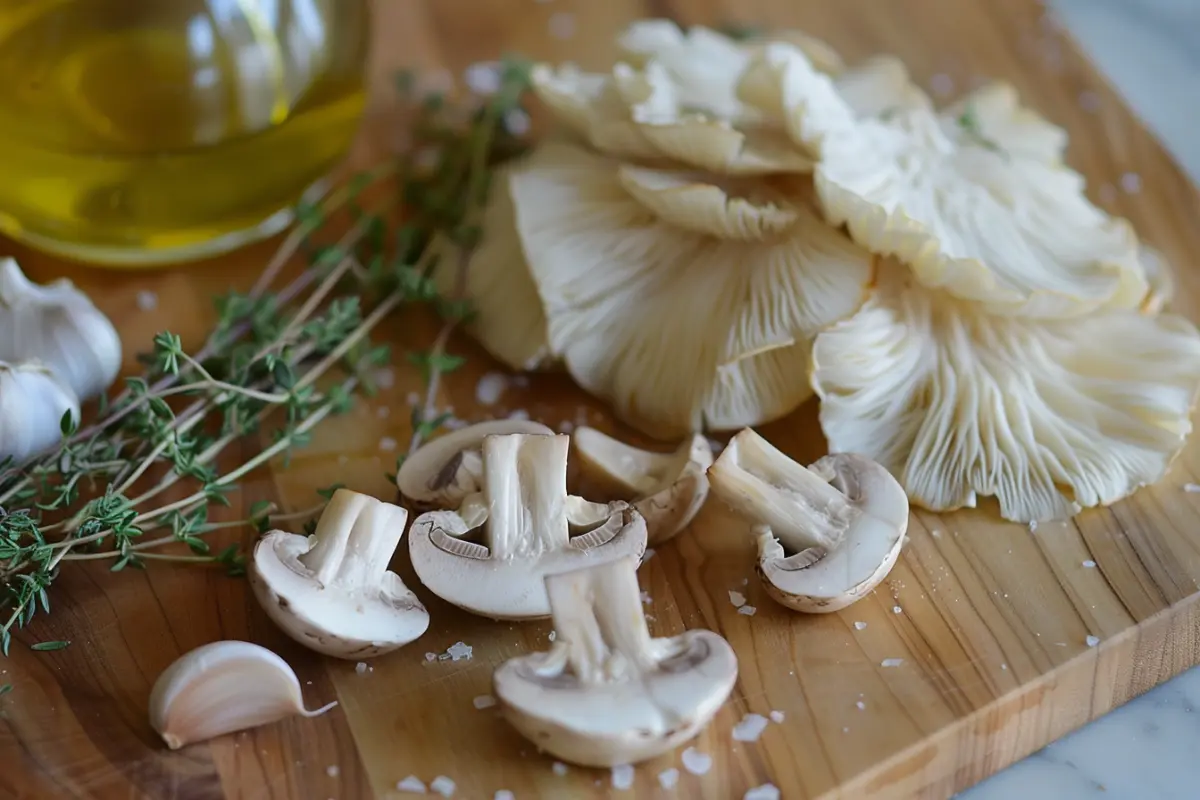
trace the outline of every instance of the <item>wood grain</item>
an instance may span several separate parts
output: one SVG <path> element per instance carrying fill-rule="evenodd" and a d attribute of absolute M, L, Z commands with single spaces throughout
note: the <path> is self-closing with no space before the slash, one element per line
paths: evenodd
<path fill-rule="evenodd" d="M 886 584 L 840 615 L 797 616 L 772 603 L 752 581 L 752 549 L 740 523 L 712 503 L 691 530 L 663 548 L 640 570 L 656 634 L 706 626 L 727 636 L 741 658 L 741 673 L 734 697 L 694 746 L 714 757 L 707 776 L 683 774 L 674 793 L 660 790 L 655 775 L 680 762 L 677 752 L 637 768 L 638 797 L 730 798 L 769 780 L 788 798 L 947 797 L 1199 661 L 1200 497 L 1180 488 L 1200 476 L 1200 446 L 1192 445 L 1161 484 L 1119 504 L 1036 530 L 999 522 L 992 510 L 912 517 L 910 542 Z M 208 571 L 165 568 L 109 574 L 103 566 L 66 568 L 54 595 L 55 613 L 21 634 L 22 644 L 49 639 L 72 639 L 68 650 L 36 654 L 18 645 L 0 667 L 0 681 L 16 686 L 0 703 L 0 794 L 4 798 L 396 798 L 395 783 L 411 773 L 428 782 L 440 773 L 458 781 L 457 797 L 488 798 L 503 787 L 522 797 L 608 797 L 609 775 L 577 768 L 562 777 L 490 710 L 475 711 L 471 698 L 489 692 L 491 669 L 505 658 L 547 645 L 547 624 L 498 624 L 465 615 L 424 592 L 401 553 L 394 566 L 427 602 L 434 622 L 421 641 L 376 662 L 367 674 L 301 650 L 270 626 L 241 582 Z M 1070 162 L 1088 176 L 1095 200 L 1126 217 L 1177 266 L 1177 310 L 1200 319 L 1200 222 L 1195 189 L 1031 0 L 812 0 L 625 0 L 534 3 L 527 0 L 379 0 L 372 109 L 355 160 L 364 161 L 398 140 L 397 120 L 388 105 L 388 75 L 399 64 L 462 66 L 508 51 L 599 66 L 615 32 L 635 15 L 669 15 L 688 22 L 744 22 L 805 27 L 856 59 L 878 51 L 901 55 L 921 81 L 945 73 L 961 91 L 988 77 L 1013 81 L 1030 104 L 1071 131 Z M 219 638 L 246 638 L 274 648 L 298 669 L 310 705 L 338 698 L 341 708 L 316 720 L 294 720 L 170 754 L 146 727 L 147 693 L 157 674 L 182 651 Z M 9 246 L 39 280 L 64 273 L 79 282 L 119 322 L 131 352 L 165 326 L 195 342 L 209 323 L 208 294 L 251 281 L 271 250 L 268 244 L 186 269 L 120 276 L 74 266 Z M 395 456 L 379 449 L 382 437 L 407 441 L 407 402 L 416 377 L 399 368 L 395 387 L 324 429 L 290 466 L 256 474 L 234 498 L 234 513 L 263 497 L 297 509 L 313 504 L 313 488 L 337 480 L 385 498 L 395 494 L 383 476 Z M 580 419 L 617 432 L 600 408 L 558 376 L 537 377 L 490 409 L 474 404 L 475 383 L 492 366 L 472 342 L 455 340 L 452 350 L 469 356 L 469 367 L 447 380 L 443 401 L 461 417 L 475 420 L 521 408 L 549 424 Z M 824 450 L 812 406 L 762 430 L 795 458 L 812 459 Z M 784 712 L 756 743 L 733 742 L 729 731 L 745 712 Z M 430 320 L 396 319 L 386 333 L 400 349 L 430 340 Z M 475 646 L 471 661 L 426 663 L 425 656 L 461 640 Z M 1109 190 L 1126 170 L 1141 174 L 1144 189 L 1136 197 Z M 726 599 L 729 588 L 745 592 L 758 614 L 740 616 Z M 555 14 L 569 14 L 575 28 L 569 39 L 549 35 Z M 158 311 L 137 310 L 138 290 L 158 293 Z M 1086 111 L 1078 98 L 1086 90 L 1100 97 L 1099 111 Z"/>

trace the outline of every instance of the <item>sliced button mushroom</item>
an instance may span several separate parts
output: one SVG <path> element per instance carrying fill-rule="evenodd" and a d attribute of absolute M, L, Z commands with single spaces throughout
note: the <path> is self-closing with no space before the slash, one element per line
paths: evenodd
<path fill-rule="evenodd" d="M 646 521 L 649 544 L 653 546 L 670 539 L 688 525 L 700 510 L 707 497 L 709 486 L 706 471 L 713 462 L 712 451 L 705 437 L 698 434 L 683 442 L 673 453 L 662 453 L 643 450 L 621 442 L 595 429 L 583 427 L 576 429 L 572 439 L 576 453 L 580 458 L 585 475 L 622 500 L 629 500 Z"/>
<path fill-rule="evenodd" d="M 404 509 L 343 488 L 334 493 L 311 538 L 278 530 L 267 533 L 255 546 L 250 573 L 251 586 L 264 610 L 285 633 L 304 646 L 321 653 L 342 659 L 362 659 L 389 652 L 420 637 L 430 624 L 427 610 L 396 574 L 386 569 L 403 533 L 408 514 Z"/>
<path fill-rule="evenodd" d="M 508 721 L 525 737 L 560 760 L 586 766 L 605 767 L 644 761 L 685 743 L 705 727 L 729 696 L 737 677 L 737 659 L 728 642 L 709 630 L 692 630 L 670 638 L 651 638 L 645 621 L 636 574 L 637 559 L 630 557 L 585 569 L 549 576 L 545 581 L 552 608 L 556 639 L 548 652 L 516 657 L 501 665 L 493 675 L 494 692 Z"/>
<path fill-rule="evenodd" d="M 554 434 L 551 429 L 537 422 L 518 420 L 498 420 L 475 424 L 447 434 L 424 445 L 404 461 L 396 475 L 397 485 L 403 497 L 418 510 L 455 508 L 468 496 L 480 490 L 483 467 L 480 451 L 484 438 L 490 435 L 513 434 Z"/>
<path fill-rule="evenodd" d="M 808 613 L 827 613 L 845 608 L 872 590 L 891 570 L 902 547 L 908 522 L 909 503 L 902 487 L 885 468 L 863 456 L 846 453 L 828 455 L 807 468 L 795 462 L 749 428 L 736 435 L 708 472 L 714 492 L 753 523 L 759 551 L 758 573 L 769 594 L 785 607 Z"/>
<path fill-rule="evenodd" d="M 515 434 L 485 437 L 482 449 L 483 494 L 470 496 L 459 511 L 434 511 L 417 518 L 410 533 L 410 556 L 421 582 L 438 596 L 473 613 L 496 619 L 534 619 L 551 615 L 543 576 L 627 556 L 640 558 L 646 547 L 646 524 L 640 515 L 625 503 L 597 504 L 566 494 L 566 473 L 569 438 L 561 435 Z"/>

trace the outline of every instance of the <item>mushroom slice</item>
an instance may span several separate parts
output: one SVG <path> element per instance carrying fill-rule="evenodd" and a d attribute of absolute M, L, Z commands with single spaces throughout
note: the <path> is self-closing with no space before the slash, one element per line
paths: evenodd
<path fill-rule="evenodd" d="M 492 435 L 513 434 L 554 434 L 551 429 L 539 423 L 525 420 L 496 420 L 475 424 L 444 435 L 420 447 L 400 465 L 395 479 L 402 496 L 417 509 L 446 508 L 458 506 L 467 496 L 479 492 L 482 486 L 483 466 L 481 450 L 485 437 Z"/>
<path fill-rule="evenodd" d="M 1190 321 L 1171 315 L 1150 316 L 1135 310 L 1115 310 L 1067 320 L 1044 321 L 989 314 L 978 305 L 916 284 L 905 270 L 891 264 L 873 297 L 859 313 L 816 337 L 811 378 L 821 400 L 820 422 L 832 450 L 863 453 L 881 463 L 897 476 L 913 502 L 936 512 L 975 505 L 978 495 L 997 497 L 1003 518 L 1023 522 L 1064 518 L 1090 506 L 1107 505 L 1162 477 L 1190 430 L 1189 412 L 1200 381 L 1200 336 Z"/>
<path fill-rule="evenodd" d="M 547 142 L 511 174 L 518 230 L 547 315 L 550 344 L 580 386 L 609 401 L 622 418 L 655 438 L 681 438 L 705 427 L 732 429 L 784 415 L 809 397 L 812 389 L 798 377 L 806 372 L 812 334 L 859 308 L 875 270 L 871 256 L 825 223 L 790 183 L 786 193 L 779 192 L 780 180 L 718 178 L 701 173 L 623 167 L 570 144 Z"/>
<path fill-rule="evenodd" d="M 337 490 L 320 516 L 314 535 L 307 537 L 277 530 L 269 532 L 255 545 L 249 578 L 257 599 L 270 618 L 295 641 L 317 652 L 342 659 L 363 659 L 390 652 L 418 638 L 429 626 L 429 616 L 423 605 L 396 574 L 386 569 L 404 532 L 408 514 L 404 509 L 346 489 Z"/>
<path fill-rule="evenodd" d="M 637 559 L 628 557 L 589 568 L 548 576 L 545 580 L 557 636 L 549 652 L 516 657 L 502 664 L 493 675 L 494 691 L 506 718 L 524 737 L 559 759 L 584 766 L 605 767 L 639 762 L 655 757 L 693 738 L 706 726 L 731 693 L 737 677 L 737 658 L 725 639 L 708 630 L 692 630 L 670 638 L 651 638 L 643 613 L 636 573 Z"/>
<path fill-rule="evenodd" d="M 413 566 L 424 585 L 440 597 L 471 612 L 496 619 L 531 619 L 549 616 L 550 608 L 543 584 L 543 575 L 631 555 L 640 558 L 646 547 L 646 522 L 624 502 L 604 506 L 569 497 L 565 488 L 569 437 L 561 435 L 514 434 L 485 437 L 482 449 L 484 514 L 447 511 L 428 512 L 417 519 L 410 530 L 410 553 Z"/>
<path fill-rule="evenodd" d="M 807 468 L 795 462 L 749 428 L 736 434 L 708 472 L 715 493 L 752 522 L 759 547 L 758 572 L 769 594 L 786 607 L 808 613 L 826 613 L 844 608 L 871 591 L 889 573 L 900 552 L 908 522 L 908 501 L 900 484 L 880 465 L 861 455 L 840 452 L 823 458 Z"/>
<path fill-rule="evenodd" d="M 829 77 L 818 73 L 797 49 L 773 44 L 747 79 L 745 97 L 762 98 L 765 93 L 764 67 L 774 78 L 775 99 L 767 102 L 771 111 L 783 114 L 794 139 L 820 160 L 814 179 L 828 221 L 847 226 L 854 239 L 874 252 L 897 257 L 909 264 L 921 282 L 964 299 L 980 301 L 991 312 L 1050 318 L 1080 315 L 1102 308 L 1135 308 L 1146 294 L 1146 281 L 1138 257 L 1138 242 L 1128 222 L 1110 217 L 1085 198 L 1083 177 L 1046 156 L 1051 149 L 1042 126 L 1028 124 L 1029 112 L 1009 108 L 1007 121 L 1001 124 L 1003 103 L 986 97 L 980 104 L 987 120 L 958 109 L 940 117 L 927 108 L 904 108 L 884 117 L 861 117 Z"/>
<path fill-rule="evenodd" d="M 468 256 L 447 241 L 433 277 L 444 296 L 463 296 L 471 302 L 473 314 L 469 324 L 470 332 L 491 355 L 515 370 L 533 370 L 547 366 L 553 357 L 548 348 L 545 316 L 516 232 L 514 212 L 507 179 L 508 167 L 503 167 L 492 177 L 488 202 L 481 219 L 481 237 L 478 245 Z M 463 273 L 464 285 L 458 286 L 460 258 L 469 258 Z"/>
<path fill-rule="evenodd" d="M 705 473 L 714 460 L 706 437 L 698 434 L 683 442 L 673 453 L 661 453 L 643 450 L 621 442 L 595 429 L 582 427 L 575 430 L 572 442 L 587 475 L 624 500 L 629 500 L 646 521 L 649 546 L 655 546 L 670 539 L 686 527 L 699 512 L 708 495 L 708 480 Z"/>

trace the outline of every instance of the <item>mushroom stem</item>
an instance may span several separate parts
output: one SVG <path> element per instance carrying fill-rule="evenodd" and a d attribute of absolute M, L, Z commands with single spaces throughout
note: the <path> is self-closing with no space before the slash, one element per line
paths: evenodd
<path fill-rule="evenodd" d="M 784 546 L 794 553 L 814 546 L 830 550 L 837 547 L 860 512 L 841 491 L 831 485 L 826 477 L 792 460 L 751 429 L 744 429 L 735 436 L 708 472 L 713 490 L 730 505 L 756 522 L 767 525 Z"/>
<path fill-rule="evenodd" d="M 597 566 L 546 577 L 546 582 L 557 638 L 556 647 L 565 649 L 567 661 L 572 671 L 582 683 L 593 685 L 623 679 L 655 669 L 654 649 L 642 608 L 636 572 L 637 560 L 627 557 Z"/>
<path fill-rule="evenodd" d="M 569 436 L 513 434 L 505 436 L 488 436 L 483 444 L 484 494 L 486 499 L 488 523 L 484 532 L 493 558 L 536 557 L 542 553 L 564 547 L 569 540 L 566 479 Z"/>
<path fill-rule="evenodd" d="M 404 532 L 405 513 L 402 509 L 355 492 L 339 489 L 334 494 L 322 514 L 312 538 L 316 542 L 309 551 L 299 556 L 299 560 L 323 586 L 337 586 L 352 589 L 365 586 L 379 586 L 383 580 L 384 574 Z"/>

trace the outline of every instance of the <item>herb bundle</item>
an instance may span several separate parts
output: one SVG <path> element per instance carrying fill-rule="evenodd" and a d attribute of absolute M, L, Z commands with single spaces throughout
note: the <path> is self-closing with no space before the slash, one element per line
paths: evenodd
<path fill-rule="evenodd" d="M 80 426 L 64 416 L 59 448 L 26 463 L 0 462 L 0 651 L 7 655 L 14 631 L 50 609 L 50 591 L 66 561 L 109 560 L 113 571 L 144 567 L 153 560 L 222 565 L 235 575 L 245 570 L 238 544 L 214 553 L 204 537 L 213 531 L 247 525 L 262 532 L 282 521 L 314 517 L 320 507 L 282 516 L 272 504 L 258 503 L 240 520 L 213 520 L 213 506 L 230 505 L 228 494 L 252 471 L 306 443 L 322 420 L 351 408 L 358 393 L 374 391 L 372 375 L 391 360 L 389 348 L 370 339 L 376 326 L 400 308 L 432 303 L 446 321 L 429 351 L 407 355 L 428 383 L 425 402 L 414 410 L 411 450 L 445 421 L 433 414 L 440 376 L 462 362 L 445 351 L 451 331 L 469 312 L 458 298 L 438 296 L 432 276 L 433 269 L 465 270 L 465 258 L 439 265 L 436 255 L 448 239 L 463 253 L 479 238 L 472 213 L 484 202 L 493 165 L 521 151 L 523 143 L 504 128 L 505 117 L 520 108 L 529 80 L 527 66 L 507 59 L 498 65 L 498 91 L 460 107 L 439 95 L 415 96 L 413 75 L 401 75 L 400 91 L 413 112 L 412 147 L 400 161 L 354 177 L 319 205 L 297 209 L 297 224 L 249 291 L 217 297 L 217 322 L 198 352 L 188 353 L 177 334 L 160 332 L 142 359 L 146 368 Z M 314 242 L 336 212 L 349 214 L 349 229 L 330 245 Z M 384 202 L 368 205 L 364 199 L 395 183 Z M 298 272 L 289 266 L 302 254 L 306 265 Z M 233 451 L 252 455 L 230 464 Z"/>

